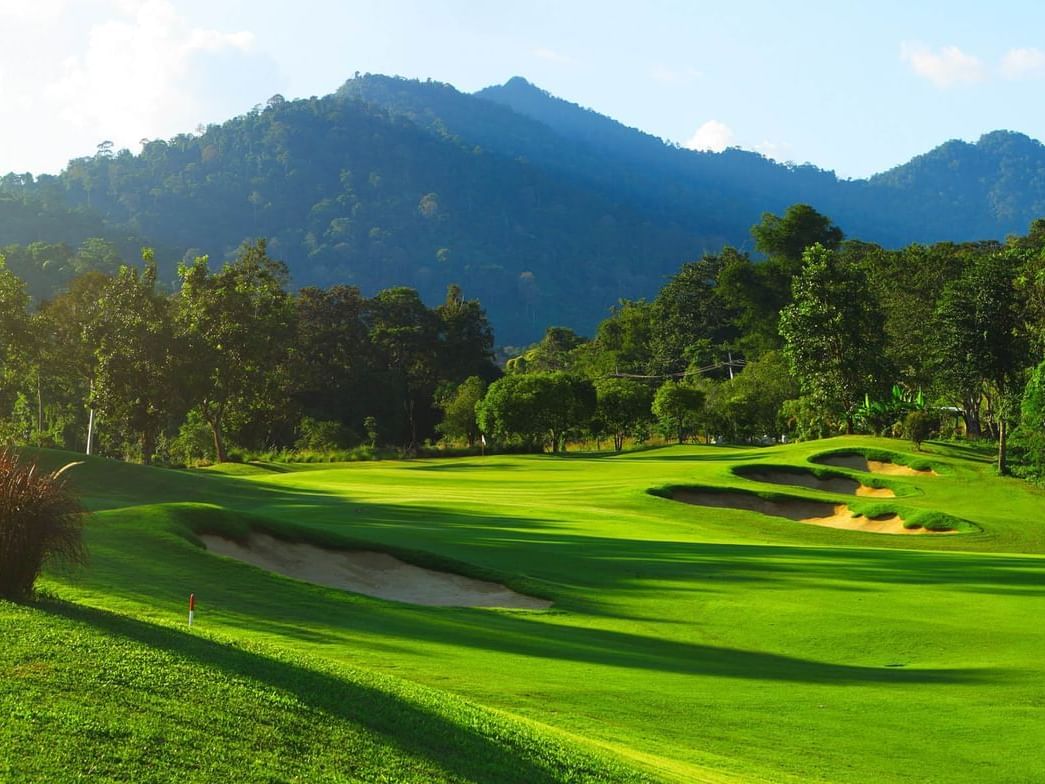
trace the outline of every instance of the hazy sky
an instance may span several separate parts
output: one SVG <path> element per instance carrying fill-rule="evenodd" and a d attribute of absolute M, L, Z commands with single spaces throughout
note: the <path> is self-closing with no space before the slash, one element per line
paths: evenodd
<path fill-rule="evenodd" d="M 289 98 L 327 94 L 356 71 L 438 79 L 467 92 L 520 74 L 555 94 L 672 141 L 713 150 L 736 144 L 783 160 L 808 161 L 850 177 L 886 169 L 953 137 L 973 140 L 988 130 L 1006 128 L 1045 138 L 1045 4 L 1026 2 L 743 2 L 570 0 L 515 2 L 456 0 L 295 0 L 0 0 L 0 171 L 56 172 L 72 157 L 92 154 L 103 139 L 137 152 L 141 138 L 166 137 L 239 114 L 278 92 Z"/>

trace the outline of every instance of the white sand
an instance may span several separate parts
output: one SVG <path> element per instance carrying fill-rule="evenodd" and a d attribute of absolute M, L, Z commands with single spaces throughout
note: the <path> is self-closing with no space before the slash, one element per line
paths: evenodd
<path fill-rule="evenodd" d="M 215 535 L 205 534 L 199 537 L 210 551 L 295 579 L 384 599 L 427 606 L 486 607 L 524 609 L 547 609 L 552 602 L 517 593 L 499 584 L 445 572 L 434 571 L 406 563 L 388 554 L 370 551 L 331 550 L 304 543 L 287 542 L 263 533 L 252 532 L 244 544 Z"/>

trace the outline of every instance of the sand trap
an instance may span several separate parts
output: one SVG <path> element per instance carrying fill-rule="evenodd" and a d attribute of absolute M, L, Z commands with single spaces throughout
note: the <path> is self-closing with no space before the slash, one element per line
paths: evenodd
<path fill-rule="evenodd" d="M 839 453 L 814 458 L 814 462 L 824 465 L 846 468 L 853 470 L 899 476 L 937 476 L 936 472 L 931 469 L 920 470 L 896 463 L 886 461 L 870 460 L 858 453 Z"/>
<path fill-rule="evenodd" d="M 751 471 L 737 472 L 740 476 L 758 482 L 797 486 L 841 494 L 853 494 L 857 496 L 887 498 L 895 497 L 895 492 L 888 488 L 874 488 L 863 485 L 856 480 L 844 477 L 820 477 L 808 471 L 765 470 L 767 471 Z"/>
<path fill-rule="evenodd" d="M 871 518 L 860 515 L 854 516 L 848 506 L 843 504 L 834 507 L 834 513 L 828 516 L 812 517 L 801 520 L 802 523 L 849 530 L 854 530 L 872 533 L 909 535 L 955 533 L 955 531 L 933 531 L 922 528 L 905 528 L 903 519 L 897 514 L 879 516 Z"/>
<path fill-rule="evenodd" d="M 868 460 L 868 467 L 871 472 L 888 475 L 905 476 L 938 476 L 934 470 L 930 469 L 918 470 L 905 465 L 882 461 Z"/>
<path fill-rule="evenodd" d="M 854 516 L 848 506 L 801 500 L 769 500 L 756 496 L 743 493 L 723 493 L 678 489 L 672 495 L 672 499 L 694 505 L 752 511 L 771 516 L 782 517 L 806 524 L 818 525 L 835 528 L 875 533 L 908 535 L 957 533 L 957 531 L 936 531 L 920 528 L 905 528 L 903 519 L 897 514 L 869 518 L 861 515 Z"/>
<path fill-rule="evenodd" d="M 287 542 L 263 533 L 251 532 L 245 544 L 206 533 L 199 537 L 210 551 L 295 579 L 384 599 L 428 606 L 485 607 L 524 609 L 547 609 L 552 602 L 517 593 L 499 584 L 450 573 L 431 570 L 406 563 L 388 554 L 370 551 L 331 550 L 304 543 Z"/>

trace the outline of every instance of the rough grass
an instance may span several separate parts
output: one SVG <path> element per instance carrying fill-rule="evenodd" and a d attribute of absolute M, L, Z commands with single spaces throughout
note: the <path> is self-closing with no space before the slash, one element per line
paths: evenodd
<path fill-rule="evenodd" d="M 620 764 L 666 781 L 907 783 L 1045 780 L 1043 692 L 1045 627 L 1034 621 L 1045 613 L 1045 493 L 1021 482 L 993 476 L 991 464 L 952 446 L 926 444 L 937 477 L 889 477 L 890 486 L 912 490 L 896 506 L 915 519 L 943 515 L 976 524 L 978 531 L 947 537 L 894 537 L 817 527 L 738 510 L 691 507 L 651 495 L 649 488 L 696 485 L 723 490 L 755 489 L 733 471 L 739 466 L 805 466 L 819 452 L 875 449 L 905 455 L 893 441 L 843 437 L 825 442 L 752 449 L 683 446 L 618 456 L 493 457 L 283 468 L 234 477 L 90 461 L 76 477 L 95 513 L 87 530 L 92 561 L 88 571 L 50 574 L 47 585 L 67 611 L 5 607 L 4 628 L 47 627 L 38 650 L 73 661 L 55 692 L 57 721 L 76 722 L 75 702 L 86 699 L 119 715 L 135 713 L 158 749 L 174 748 L 178 713 L 148 697 L 161 685 L 131 679 L 126 693 L 92 687 L 122 632 L 74 616 L 88 605 L 110 618 L 175 635 L 190 590 L 200 599 L 196 630 L 210 645 L 282 660 L 350 684 L 356 679 L 401 683 L 409 706 L 429 696 L 503 722 L 488 745 L 465 736 L 458 747 L 563 781 L 579 766 L 594 780 L 622 781 Z M 504 582 L 522 581 L 556 602 L 550 613 L 414 607 L 307 585 L 208 554 L 190 540 L 195 525 L 261 525 L 449 561 Z M 401 735 L 371 726 L 350 701 L 336 720 L 322 716 L 358 754 L 330 749 L 320 726 L 303 724 L 296 743 L 305 761 L 272 755 L 257 780 L 367 780 L 382 764 L 407 766 L 399 779 L 513 781 L 510 766 L 460 773 L 407 723 Z M 1 732 L 0 757 L 53 772 L 65 769 L 56 760 L 110 758 L 112 779 L 133 759 L 111 736 L 68 731 L 52 744 L 35 741 L 34 716 L 17 711 Z M 3 679 L 9 705 L 32 705 L 40 698 L 31 683 Z M 207 647 L 184 666 L 203 680 L 222 670 Z M 203 703 L 199 721 L 226 722 L 221 699 Z M 820 502 L 853 502 L 852 497 L 799 489 L 796 494 Z M 264 745 L 250 728 L 236 764 Z M 140 638 L 141 656 L 164 653 L 166 643 Z M 533 762 L 546 741 L 563 749 L 552 761 Z M 259 692 L 259 721 L 278 722 L 279 710 L 267 711 Z M 79 654 L 85 624 L 98 639 Z M 42 458 L 60 465 L 68 456 L 46 453 Z"/>

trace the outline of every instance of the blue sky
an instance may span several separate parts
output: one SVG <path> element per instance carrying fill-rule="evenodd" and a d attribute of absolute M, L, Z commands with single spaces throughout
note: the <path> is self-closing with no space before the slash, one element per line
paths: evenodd
<path fill-rule="evenodd" d="M 972 139 L 1002 127 L 1045 139 L 1045 4 L 949 2 L 671 2 L 664 0 L 635 3 L 536 0 L 525 3 L 455 1 L 208 0 L 0 0 L 0 106 L 0 171 L 57 171 L 72 157 L 91 154 L 102 139 L 136 151 L 142 138 L 166 137 L 243 112 L 278 92 L 290 98 L 329 93 L 356 71 L 438 79 L 469 92 L 520 74 L 551 92 L 674 142 L 709 148 L 736 144 L 784 160 L 813 163 L 853 178 L 884 170 L 951 138 Z"/>

